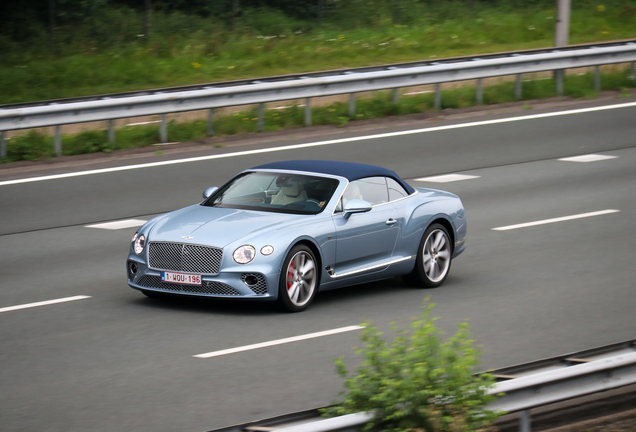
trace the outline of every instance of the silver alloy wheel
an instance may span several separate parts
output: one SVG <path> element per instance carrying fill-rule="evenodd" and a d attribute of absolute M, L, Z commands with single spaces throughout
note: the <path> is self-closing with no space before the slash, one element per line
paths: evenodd
<path fill-rule="evenodd" d="M 290 259 L 287 269 L 286 285 L 288 297 L 293 305 L 298 307 L 302 307 L 311 300 L 314 291 L 316 287 L 317 277 L 314 259 L 310 254 L 304 251 L 299 251 Z"/>
<path fill-rule="evenodd" d="M 449 239 L 446 233 L 440 229 L 435 229 L 428 236 L 424 245 L 423 252 L 423 259 L 424 271 L 427 277 L 431 282 L 436 283 L 444 279 L 449 269 L 451 261 L 451 247 Z"/>

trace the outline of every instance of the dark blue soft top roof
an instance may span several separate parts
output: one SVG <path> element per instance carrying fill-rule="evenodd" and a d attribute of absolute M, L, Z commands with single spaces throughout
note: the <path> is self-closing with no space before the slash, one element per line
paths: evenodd
<path fill-rule="evenodd" d="M 291 161 L 281 161 L 258 166 L 252 169 L 264 169 L 287 170 L 301 171 L 341 176 L 351 181 L 363 178 L 377 176 L 384 176 L 393 178 L 401 184 L 410 194 L 414 192 L 414 188 L 409 185 L 405 182 L 394 172 L 388 169 L 376 166 L 364 164 L 338 161 L 312 160 L 293 160 Z"/>

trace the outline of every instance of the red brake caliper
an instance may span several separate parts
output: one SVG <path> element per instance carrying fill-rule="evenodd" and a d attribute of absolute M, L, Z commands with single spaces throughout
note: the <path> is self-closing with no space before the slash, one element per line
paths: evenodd
<path fill-rule="evenodd" d="M 287 284 L 287 289 L 290 290 L 293 284 L 293 274 L 292 270 L 294 269 L 294 265 L 293 260 L 288 267 Z"/>

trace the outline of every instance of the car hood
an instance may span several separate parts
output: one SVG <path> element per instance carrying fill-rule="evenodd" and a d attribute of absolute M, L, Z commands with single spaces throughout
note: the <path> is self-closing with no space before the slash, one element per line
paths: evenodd
<path fill-rule="evenodd" d="M 244 237 L 257 234 L 265 230 L 274 228 L 280 229 L 288 223 L 304 216 L 298 215 L 212 207 L 195 205 L 171 213 L 157 222 L 152 228 L 149 239 L 151 241 L 182 242 L 186 241 L 196 244 L 201 244 L 219 247 L 223 247 Z M 182 237 L 192 237 L 187 240 Z"/>

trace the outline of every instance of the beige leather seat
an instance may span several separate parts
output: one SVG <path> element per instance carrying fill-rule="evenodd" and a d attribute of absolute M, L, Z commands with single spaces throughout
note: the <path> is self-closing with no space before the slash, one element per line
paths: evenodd
<path fill-rule="evenodd" d="M 294 202 L 307 200 L 308 196 L 302 185 L 299 181 L 291 180 L 282 186 L 278 193 L 271 199 L 271 204 L 282 205 L 286 205 Z"/>
<path fill-rule="evenodd" d="M 362 200 L 363 198 L 359 187 L 355 182 L 351 182 L 347 187 L 343 195 L 343 205 L 346 205 L 347 202 L 353 199 L 357 199 Z"/>

